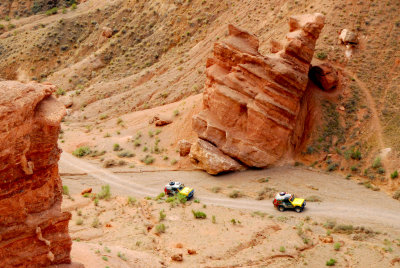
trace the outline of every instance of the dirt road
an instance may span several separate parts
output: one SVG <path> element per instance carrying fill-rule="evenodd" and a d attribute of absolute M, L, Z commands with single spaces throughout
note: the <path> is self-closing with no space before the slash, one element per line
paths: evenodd
<path fill-rule="evenodd" d="M 63 152 L 60 162 L 61 173 L 87 173 L 87 176 L 63 176 L 63 181 L 65 185 L 69 186 L 72 193 L 76 193 L 87 187 L 93 187 L 95 191 L 99 189 L 101 185 L 110 184 L 113 193 L 118 195 L 147 196 L 154 197 L 163 191 L 163 185 L 170 180 L 179 180 L 196 189 L 195 198 L 200 199 L 202 203 L 219 206 L 265 212 L 275 215 L 281 215 L 299 217 L 308 216 L 312 217 L 333 218 L 338 221 L 360 225 L 371 225 L 388 228 L 400 228 L 400 202 L 390 198 L 384 193 L 370 190 L 350 180 L 346 180 L 339 175 L 311 171 L 304 168 L 280 167 L 264 170 L 251 170 L 239 173 L 233 173 L 221 176 L 211 176 L 203 172 L 191 171 L 163 171 L 115 174 L 113 170 L 104 169 L 95 164 Z M 265 187 L 282 191 L 294 192 L 300 197 L 305 197 L 313 195 L 321 198 L 322 202 L 307 202 L 307 209 L 302 213 L 288 212 L 282 213 L 275 210 L 272 205 L 270 197 L 264 200 L 255 200 L 249 198 Z M 237 199 L 227 198 L 227 194 L 235 189 L 240 190 L 246 197 Z M 259 183 L 258 178 L 269 178 L 268 183 Z M 221 190 L 215 194 L 211 189 L 217 187 Z"/>

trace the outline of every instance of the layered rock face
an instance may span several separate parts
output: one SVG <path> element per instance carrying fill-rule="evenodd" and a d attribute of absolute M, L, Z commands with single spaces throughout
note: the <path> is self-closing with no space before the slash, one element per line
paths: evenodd
<path fill-rule="evenodd" d="M 281 158 L 288 148 L 299 111 L 301 99 L 306 89 L 308 81 L 308 73 L 313 55 L 316 41 L 324 24 L 324 16 L 320 14 L 294 16 L 289 19 L 289 27 L 290 31 L 287 35 L 287 42 L 284 46 L 274 41 L 271 51 L 275 53 L 265 56 L 258 53 L 259 42 L 256 37 L 229 24 L 229 35 L 227 39 L 214 45 L 214 57 L 207 60 L 207 79 L 204 93 L 203 110 L 197 115 L 193 117 L 193 128 L 201 139 L 209 141 L 225 154 L 251 167 L 266 167 Z"/>
<path fill-rule="evenodd" d="M 0 85 L 0 225 L 0 267 L 42 267 L 54 264 L 70 263 L 70 251 L 72 243 L 68 233 L 68 223 L 72 214 L 67 212 L 61 213 L 62 185 L 58 172 L 58 162 L 61 150 L 56 146 L 60 128 L 60 122 L 65 113 L 65 107 L 51 96 L 54 86 L 40 84 L 36 83 L 24 84 L 17 82 L 2 81 Z"/>

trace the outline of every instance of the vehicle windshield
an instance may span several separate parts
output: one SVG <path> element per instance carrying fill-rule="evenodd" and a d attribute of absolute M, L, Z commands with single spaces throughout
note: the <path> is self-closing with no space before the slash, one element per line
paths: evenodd
<path fill-rule="evenodd" d="M 294 201 L 295 197 L 296 196 L 292 195 L 291 196 L 289 200 L 292 202 Z"/>

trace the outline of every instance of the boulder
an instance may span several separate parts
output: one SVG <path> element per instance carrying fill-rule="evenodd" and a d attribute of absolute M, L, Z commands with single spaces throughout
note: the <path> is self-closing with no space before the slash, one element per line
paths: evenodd
<path fill-rule="evenodd" d="M 341 44 L 348 45 L 348 44 L 353 45 L 357 45 L 358 43 L 358 39 L 357 34 L 347 29 L 342 29 L 339 36 L 339 41 Z"/>
<path fill-rule="evenodd" d="M 178 143 L 180 155 L 182 157 L 189 155 L 191 148 L 192 144 L 189 141 L 185 140 L 180 140 Z"/>
<path fill-rule="evenodd" d="M 92 188 L 86 188 L 88 189 L 84 189 L 81 193 L 81 195 L 85 195 L 87 193 L 92 193 Z"/>
<path fill-rule="evenodd" d="M 322 89 L 328 91 L 333 89 L 337 87 L 339 81 L 338 74 L 337 70 L 330 64 L 328 63 L 321 63 L 323 64 L 316 65 L 311 67 L 309 74 L 310 79 L 318 86 Z"/>
<path fill-rule="evenodd" d="M 297 119 L 300 108 L 300 103 L 307 87 L 310 64 L 314 54 L 315 44 L 320 32 L 324 25 L 324 18 L 322 14 L 315 13 L 311 15 L 292 16 L 289 21 L 290 31 L 287 35 L 287 44 L 272 43 L 272 49 L 275 53 L 264 56 L 259 53 L 259 41 L 255 36 L 230 24 L 228 38 L 214 44 L 213 57 L 207 60 L 206 67 L 206 80 L 203 98 L 203 110 L 192 118 L 192 126 L 199 138 L 214 144 L 218 152 L 226 155 L 234 163 L 233 167 L 238 167 L 237 163 L 233 158 L 251 167 L 266 167 L 278 161 L 289 149 L 295 128 L 299 123 Z M 201 159 L 205 168 L 213 164 Z M 226 168 L 221 168 L 214 171 L 218 173 Z M 218 159 L 224 159 L 218 153 Z"/>
<path fill-rule="evenodd" d="M 103 27 L 102 36 L 107 38 L 111 38 L 113 34 L 113 30 L 109 27 Z"/>
<path fill-rule="evenodd" d="M 190 158 L 191 162 L 201 169 L 203 169 L 207 172 L 212 175 L 216 175 L 223 172 L 236 171 L 244 170 L 245 168 L 235 160 L 221 152 L 217 147 L 206 141 L 199 138 L 191 147 L 190 152 Z"/>
<path fill-rule="evenodd" d="M 177 261 L 179 262 L 183 261 L 183 256 L 180 252 L 179 254 L 175 254 L 171 256 L 171 258 L 173 261 Z"/>
<path fill-rule="evenodd" d="M 58 162 L 61 151 L 58 147 L 57 142 L 60 130 L 60 122 L 65 114 L 65 107 L 52 95 L 55 90 L 55 86 L 36 83 L 23 84 L 15 81 L 2 81 L 0 85 L 0 141 L 8 141 L 0 143 L 0 259 L 1 267 L 47 267 L 54 264 L 67 264 L 71 262 L 70 253 L 72 242 L 68 232 L 68 224 L 71 217 L 70 212 L 61 212 L 62 192 L 62 183 L 58 171 Z"/>
<path fill-rule="evenodd" d="M 161 118 L 155 121 L 155 126 L 159 126 L 159 127 L 167 125 L 173 122 L 171 119 L 167 118 Z"/>

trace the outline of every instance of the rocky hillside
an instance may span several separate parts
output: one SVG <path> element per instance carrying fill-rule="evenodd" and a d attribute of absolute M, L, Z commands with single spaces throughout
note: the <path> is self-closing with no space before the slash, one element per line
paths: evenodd
<path fill-rule="evenodd" d="M 268 54 L 271 47 L 270 40 L 283 41 L 288 30 L 288 18 L 293 15 L 319 12 L 325 16 L 325 25 L 316 44 L 312 65 L 328 63 L 338 72 L 339 85 L 332 91 L 322 91 L 312 84 L 304 99 L 308 103 L 300 114 L 306 114 L 304 132 L 299 135 L 294 157 L 297 162 L 330 171 L 340 171 L 349 176 L 360 176 L 376 184 L 383 184 L 393 191 L 398 185 L 394 171 L 399 168 L 398 163 L 400 151 L 400 120 L 397 102 L 400 92 L 400 61 L 399 57 L 400 23 L 398 16 L 400 3 L 392 0 L 352 1 L 348 0 L 330 1 L 309 0 L 305 1 L 253 0 L 241 1 L 205 1 L 201 0 L 181 1 L 176 0 L 162 1 L 126 0 L 98 1 L 90 0 L 78 5 L 76 9 L 71 7 L 50 12 L 40 11 L 35 15 L 22 18 L 8 15 L 0 21 L 0 77 L 6 79 L 49 81 L 58 87 L 57 94 L 68 98 L 72 115 L 66 122 L 74 122 L 76 127 L 82 131 L 99 124 L 100 119 L 107 121 L 138 110 L 144 110 L 177 101 L 202 92 L 205 82 L 206 59 L 211 56 L 214 43 L 228 37 L 227 25 L 232 24 L 253 34 L 260 40 L 259 51 L 262 56 Z M 353 33 L 353 42 L 347 45 L 338 42 L 339 34 L 345 28 Z"/>

